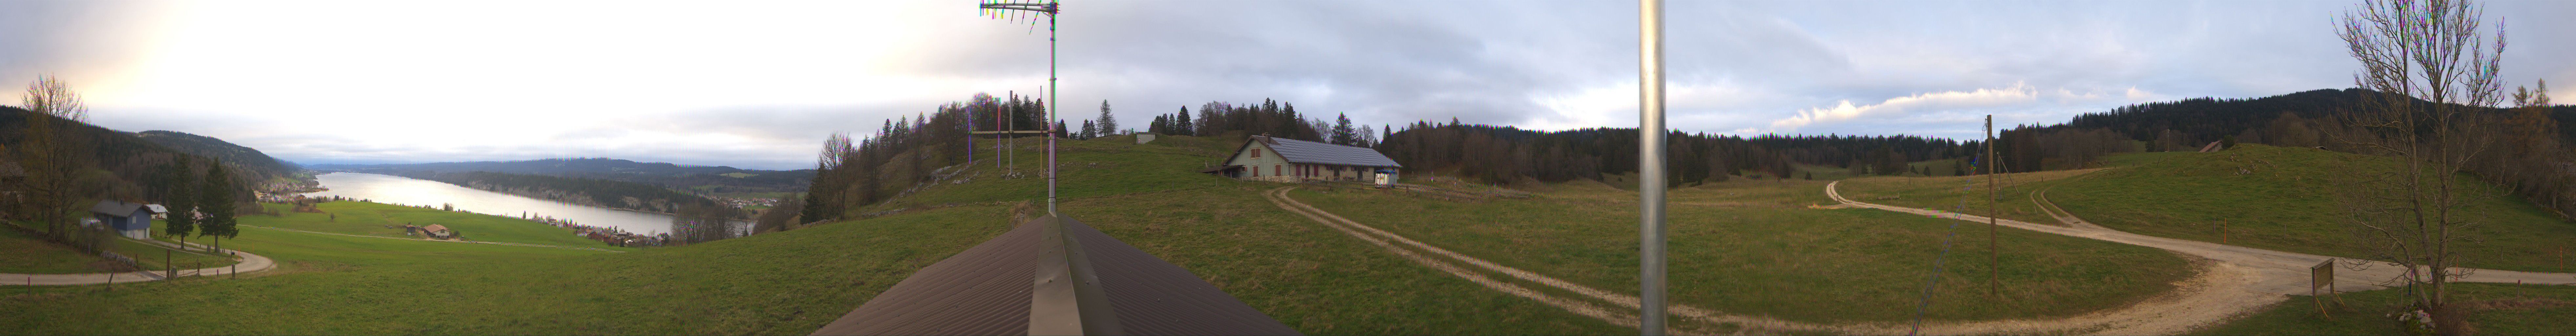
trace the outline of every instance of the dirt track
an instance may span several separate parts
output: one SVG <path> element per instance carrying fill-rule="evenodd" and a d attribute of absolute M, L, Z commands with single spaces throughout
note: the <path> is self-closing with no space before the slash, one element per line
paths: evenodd
<path fill-rule="evenodd" d="M 2241 315 L 2286 299 L 2288 294 L 2307 294 L 2308 267 L 2325 261 L 2328 257 L 2131 234 L 2084 223 L 2078 218 L 2052 210 L 2052 216 L 2075 225 L 2066 227 L 2000 219 L 1997 224 L 2030 230 L 2172 250 L 2194 258 L 2201 274 L 2177 284 L 2177 290 L 2131 306 L 2064 318 L 2036 320 L 2023 319 L 1926 323 L 1919 334 L 2179 334 Z M 1605 291 L 1468 256 L 1383 231 L 1298 202 L 1286 195 L 1293 187 L 1264 191 L 1264 196 L 1283 209 L 1385 249 L 1416 262 L 1471 281 L 1494 290 L 1538 301 L 1581 315 L 1624 326 L 1636 326 L 1637 296 Z M 1675 332 L 1777 334 L 1784 333 L 1903 334 L 1916 332 L 1911 324 L 1891 322 L 1821 324 L 1725 313 L 1676 303 L 1669 306 Z M 2463 281 L 2550 284 L 2576 284 L 2576 274 L 2478 270 Z M 2395 277 L 2399 271 L 2388 266 L 2362 270 L 2339 269 L 2335 283 L 2344 291 L 2379 289 L 2376 283 Z M 1827 195 L 1842 204 L 1834 207 L 1864 207 L 1985 223 L 1985 217 L 1857 202 L 1842 198 L 1835 189 L 1839 182 L 1826 185 Z M 1532 289 L 1525 285 L 1551 287 L 1577 295 L 1562 296 Z"/>
<path fill-rule="evenodd" d="M 2106 334 L 2179 334 L 2203 325 L 2220 322 L 2282 300 L 2288 295 L 2308 295 L 2309 268 L 2333 257 L 2133 234 L 2092 225 L 2056 226 L 2001 219 L 1997 224 L 2021 229 L 2163 249 L 2210 260 L 2210 266 L 2175 293 L 2134 306 L 2061 320 L 2040 321 L 2029 328 L 1995 329 L 1990 333 L 2083 332 Z M 2576 273 L 2549 273 L 2472 269 L 2472 274 L 2457 281 L 2478 282 L 2576 285 Z M 2399 277 L 2403 270 L 2390 265 L 2358 269 L 2338 268 L 2335 280 L 2335 287 L 2345 292 L 2385 288 L 2377 284 Z M 1924 209 L 1905 208 L 1854 201 L 1839 196 L 1836 182 L 1826 185 L 1826 195 L 1841 203 L 1863 207 L 1984 223 L 1987 217 Z M 2051 209 L 2051 215 L 2069 223 L 2086 223 L 2081 220 Z"/>
<path fill-rule="evenodd" d="M 145 271 L 112 273 L 56 274 L 0 274 L 0 285 L 30 285 L 41 286 L 64 285 L 84 285 L 113 283 L 129 283 L 164 280 L 166 271 Z M 275 264 L 271 259 L 255 254 L 226 249 L 237 253 L 243 259 L 235 265 L 189 270 L 177 270 L 177 276 L 214 276 L 231 274 L 237 270 L 244 273 L 263 271 L 273 268 Z M 154 240 L 136 240 L 143 242 L 189 251 L 209 251 L 208 247 L 194 243 L 187 243 L 185 248 L 177 244 Z"/>

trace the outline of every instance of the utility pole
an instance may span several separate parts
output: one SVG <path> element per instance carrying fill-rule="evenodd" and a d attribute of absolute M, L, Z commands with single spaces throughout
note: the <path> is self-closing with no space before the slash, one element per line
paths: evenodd
<path fill-rule="evenodd" d="M 1987 166 L 1989 186 L 1989 217 L 1990 287 L 1990 297 L 1999 297 L 2000 287 L 1999 271 L 2000 267 L 1997 221 L 1996 216 L 1998 212 L 1999 185 L 1995 171 L 1999 163 L 1996 159 L 1994 148 L 1995 140 L 1993 133 L 1992 114 L 1985 117 L 1986 147 L 1987 157 L 1989 161 Z"/>
<path fill-rule="evenodd" d="M 1661 0 L 1640 0 L 1640 85 L 1640 205 L 1641 217 L 1640 334 L 1650 336 L 1666 335 L 1666 289 L 1665 162 L 1664 85 Z"/>

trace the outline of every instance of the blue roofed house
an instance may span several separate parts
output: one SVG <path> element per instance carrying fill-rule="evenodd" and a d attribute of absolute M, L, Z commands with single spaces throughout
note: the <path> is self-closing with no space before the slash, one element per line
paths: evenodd
<path fill-rule="evenodd" d="M 1311 180 L 1373 182 L 1383 185 L 1393 183 L 1394 177 L 1402 166 L 1373 149 L 1302 140 L 1279 138 L 1263 135 L 1250 137 L 1226 163 L 1201 172 L 1234 178 L 1282 182 L 1298 182 Z"/>
<path fill-rule="evenodd" d="M 152 217 L 154 210 L 144 204 L 130 203 L 111 200 L 102 200 L 90 210 L 96 219 L 117 231 L 118 235 L 136 239 L 149 239 L 149 235 L 152 224 Z"/>

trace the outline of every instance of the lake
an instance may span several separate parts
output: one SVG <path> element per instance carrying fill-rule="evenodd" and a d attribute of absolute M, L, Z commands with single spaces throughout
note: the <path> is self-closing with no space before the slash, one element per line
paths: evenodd
<path fill-rule="evenodd" d="M 584 225 L 614 227 L 630 232 L 644 234 L 666 233 L 670 231 L 672 216 L 660 214 L 593 207 L 468 188 L 440 182 L 377 174 L 334 172 L 316 176 L 322 187 L 330 190 L 303 194 L 309 197 L 339 196 L 346 198 L 371 200 L 377 203 L 438 206 L 451 203 L 456 209 L 477 213 L 516 217 L 526 213 L 568 220 Z"/>

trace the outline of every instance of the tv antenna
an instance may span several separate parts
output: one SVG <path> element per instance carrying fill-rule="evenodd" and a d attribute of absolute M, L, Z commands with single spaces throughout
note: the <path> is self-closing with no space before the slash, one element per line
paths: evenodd
<path fill-rule="evenodd" d="M 990 18 L 1029 22 L 1033 33 L 1037 20 L 1037 15 L 1044 14 L 1049 34 L 1049 78 L 1046 90 L 1056 89 L 1056 29 L 1055 18 L 1060 11 L 1059 4 L 1053 1 L 1041 3 L 1027 2 L 1001 2 L 989 0 L 979 5 L 982 14 Z M 1048 100 L 1045 105 L 1041 122 L 1043 130 L 1032 131 L 1002 130 L 970 133 L 975 134 L 1005 134 L 1046 133 L 1047 151 L 1047 213 L 1051 216 L 1056 215 L 1057 192 L 1056 143 L 1056 101 Z M 1040 99 L 1058 98 L 1053 91 L 1040 92 Z"/>

